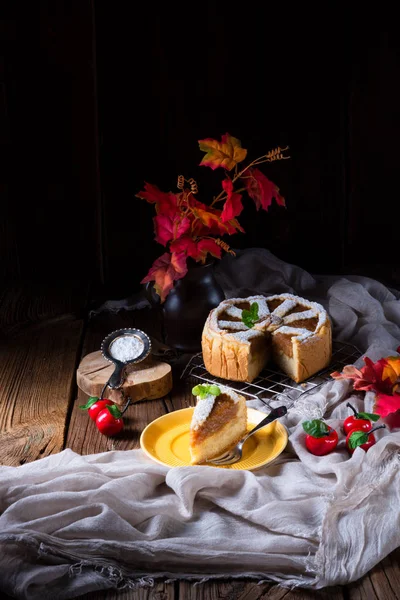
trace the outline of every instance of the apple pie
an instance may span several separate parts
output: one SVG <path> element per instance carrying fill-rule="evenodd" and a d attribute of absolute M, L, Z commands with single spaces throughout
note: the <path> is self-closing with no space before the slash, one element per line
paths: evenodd
<path fill-rule="evenodd" d="M 230 449 L 247 433 L 247 410 L 245 398 L 234 391 L 224 386 L 204 386 L 218 389 L 218 396 L 210 393 L 197 397 L 197 403 L 193 413 L 190 430 L 189 446 L 192 464 L 200 464 L 217 456 Z"/>
<path fill-rule="evenodd" d="M 215 309 L 210 312 L 204 327 L 202 337 L 202 350 L 205 367 L 214 376 L 231 380 L 252 382 L 271 359 L 286 374 L 297 383 L 302 382 L 330 364 L 332 351 L 331 320 L 322 305 L 291 294 L 285 293 L 267 297 L 259 295 L 246 298 L 237 298 L 225 300 Z"/>

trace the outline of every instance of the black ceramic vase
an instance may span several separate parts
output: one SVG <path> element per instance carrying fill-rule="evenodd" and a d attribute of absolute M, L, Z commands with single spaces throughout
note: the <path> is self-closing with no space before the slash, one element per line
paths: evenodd
<path fill-rule="evenodd" d="M 211 309 L 215 308 L 225 297 L 224 292 L 214 276 L 214 262 L 203 265 L 194 262 L 189 268 L 185 277 L 175 282 L 164 303 L 160 305 L 160 298 L 155 292 L 152 283 L 146 285 L 146 295 L 151 305 L 159 311 L 163 338 L 161 341 L 170 347 L 184 352 L 193 353 L 201 351 L 201 337 L 204 324 Z"/>

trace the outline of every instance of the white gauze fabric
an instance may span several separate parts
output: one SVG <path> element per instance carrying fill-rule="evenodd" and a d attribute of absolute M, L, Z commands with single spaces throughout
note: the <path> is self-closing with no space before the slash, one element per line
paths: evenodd
<path fill-rule="evenodd" d="M 83 456 L 68 450 L 20 467 L 0 467 L 0 590 L 18 598 L 62 600 L 100 589 L 132 589 L 153 584 L 156 578 L 203 580 L 215 577 L 251 577 L 258 581 L 271 580 L 288 587 L 319 588 L 356 581 L 400 544 L 400 430 L 378 430 L 378 443 L 366 453 L 358 448 L 351 458 L 346 451 L 340 425 L 349 412 L 345 405 L 349 399 L 355 407 L 372 412 L 374 394 L 352 393 L 349 382 L 331 380 L 317 392 L 299 401 L 283 420 L 290 434 L 288 448 L 273 464 L 254 472 L 217 469 L 209 466 L 170 468 L 154 463 L 139 450 L 119 451 Z M 240 252 L 235 260 L 227 255 L 217 267 L 217 276 L 228 297 L 291 292 L 324 304 L 332 318 L 335 339 L 352 342 L 374 359 L 394 353 L 400 342 L 400 293 L 366 277 L 313 276 L 298 267 L 282 262 L 266 250 L 252 249 Z M 340 440 L 336 450 L 326 457 L 312 456 L 304 447 L 303 419 L 323 417 L 338 431 Z M 250 401 L 248 405 L 269 412 L 261 401 Z"/>

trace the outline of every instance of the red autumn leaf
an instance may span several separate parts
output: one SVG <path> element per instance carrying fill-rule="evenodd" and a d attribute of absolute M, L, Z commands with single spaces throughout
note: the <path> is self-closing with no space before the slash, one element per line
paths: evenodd
<path fill-rule="evenodd" d="M 367 365 L 361 369 L 363 373 L 364 378 L 370 380 L 373 384 L 373 389 L 382 393 L 391 393 L 392 389 L 392 383 L 390 378 L 386 376 L 384 372 L 387 365 L 386 359 L 380 359 L 374 363 L 369 357 L 364 357 L 364 361 Z"/>
<path fill-rule="evenodd" d="M 208 253 L 217 258 L 221 258 L 221 247 L 212 239 L 203 239 L 197 242 L 197 246 L 198 256 L 202 262 L 205 262 Z"/>
<path fill-rule="evenodd" d="M 146 277 L 142 279 L 141 283 L 146 283 L 154 280 L 154 288 L 161 299 L 162 304 L 165 300 L 165 299 L 173 287 L 174 281 L 178 280 L 184 277 L 187 273 L 186 256 L 184 252 L 171 254 L 167 252 L 155 260 Z"/>
<path fill-rule="evenodd" d="M 171 251 L 177 253 L 184 252 L 188 256 L 196 260 L 198 256 L 197 243 L 189 236 L 183 236 L 178 239 L 172 242 L 170 246 Z"/>
<path fill-rule="evenodd" d="M 196 261 L 200 261 L 205 262 L 208 252 L 217 258 L 221 258 L 221 248 L 212 238 L 207 238 L 195 241 L 189 236 L 184 236 L 171 243 L 170 249 L 174 252 L 183 252 L 185 253 Z"/>
<path fill-rule="evenodd" d="M 221 216 L 222 221 L 226 222 L 240 215 L 243 209 L 242 199 L 242 195 L 238 193 L 234 192 L 232 179 L 226 178 L 228 179 L 223 180 L 222 185 L 224 190 L 227 194 L 227 198 L 225 202 Z"/>
<path fill-rule="evenodd" d="M 400 410 L 400 387 L 398 383 L 400 380 L 400 361 L 399 357 L 387 357 L 374 362 L 368 357 L 364 357 L 365 366 L 359 369 L 351 365 L 345 366 L 341 373 L 335 372 L 330 375 L 335 379 L 348 379 L 353 380 L 353 387 L 355 390 L 376 391 L 376 397 L 374 411 L 381 416 L 385 417 L 389 414 Z"/>
<path fill-rule="evenodd" d="M 400 410 L 400 394 L 396 394 L 392 395 L 377 393 L 374 409 L 374 412 L 378 414 L 382 417 L 386 417 L 390 414 Z"/>
<path fill-rule="evenodd" d="M 153 218 L 154 227 L 155 231 L 155 240 L 159 243 L 165 246 L 173 237 L 173 221 L 171 217 L 163 214 L 160 214 Z"/>
<path fill-rule="evenodd" d="M 398 378 L 400 365 L 398 364 L 398 357 L 389 357 L 378 360 L 374 363 L 369 357 L 364 357 L 365 366 L 359 369 L 353 366 L 346 366 L 341 373 L 335 372 L 330 375 L 336 379 L 349 379 L 353 380 L 353 386 L 354 390 L 375 391 L 376 393 L 375 412 L 384 417 L 393 412 L 400 410 L 400 386 L 398 386 Z"/>
<path fill-rule="evenodd" d="M 170 240 L 179 238 L 190 229 L 191 223 L 189 218 L 184 216 L 176 216 L 173 218 L 164 214 L 160 214 L 153 218 L 155 233 L 155 240 L 159 243 L 165 246 Z"/>
<path fill-rule="evenodd" d="M 360 390 L 369 391 L 367 390 L 383 391 L 387 390 L 387 382 L 382 380 L 382 376 L 384 365 L 382 360 L 375 363 L 368 357 L 364 357 L 365 366 L 360 369 L 358 369 L 352 365 L 345 366 L 341 373 L 337 372 L 332 373 L 331 377 L 335 379 L 348 379 L 353 380 L 353 388 L 356 390 Z"/>
<path fill-rule="evenodd" d="M 181 237 L 183 235 L 188 232 L 191 226 L 191 222 L 189 218 L 185 216 L 179 216 L 181 217 L 177 217 L 174 219 L 173 234 L 173 239 L 177 239 Z"/>
<path fill-rule="evenodd" d="M 148 202 L 156 205 L 156 212 L 169 216 L 174 216 L 178 211 L 178 199 L 176 195 L 170 192 L 168 193 L 162 192 L 157 186 L 145 182 L 145 190 L 136 194 L 136 197 L 144 199 Z"/>
<path fill-rule="evenodd" d="M 279 188 L 272 182 L 258 169 L 248 169 L 242 177 L 248 194 L 255 202 L 257 210 L 259 210 L 261 206 L 266 212 L 272 203 L 274 197 L 278 205 L 285 206 L 285 200 L 279 193 Z"/>
<path fill-rule="evenodd" d="M 246 158 L 248 151 L 242 148 L 240 140 L 231 136 L 228 132 L 227 134 L 223 135 L 220 142 L 211 138 L 198 141 L 200 150 L 207 153 L 206 154 L 199 165 L 211 167 L 214 171 L 217 167 L 222 167 L 229 171 Z"/>

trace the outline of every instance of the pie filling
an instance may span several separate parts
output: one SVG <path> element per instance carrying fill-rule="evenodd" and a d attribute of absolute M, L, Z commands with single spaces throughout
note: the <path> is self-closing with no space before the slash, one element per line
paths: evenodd
<path fill-rule="evenodd" d="M 191 443 L 196 444 L 200 443 L 207 437 L 217 432 L 229 421 L 231 421 L 237 415 L 239 407 L 238 403 L 233 401 L 227 394 L 222 394 L 217 397 L 212 410 L 210 414 L 199 428 L 191 430 L 190 435 L 191 439 Z"/>

